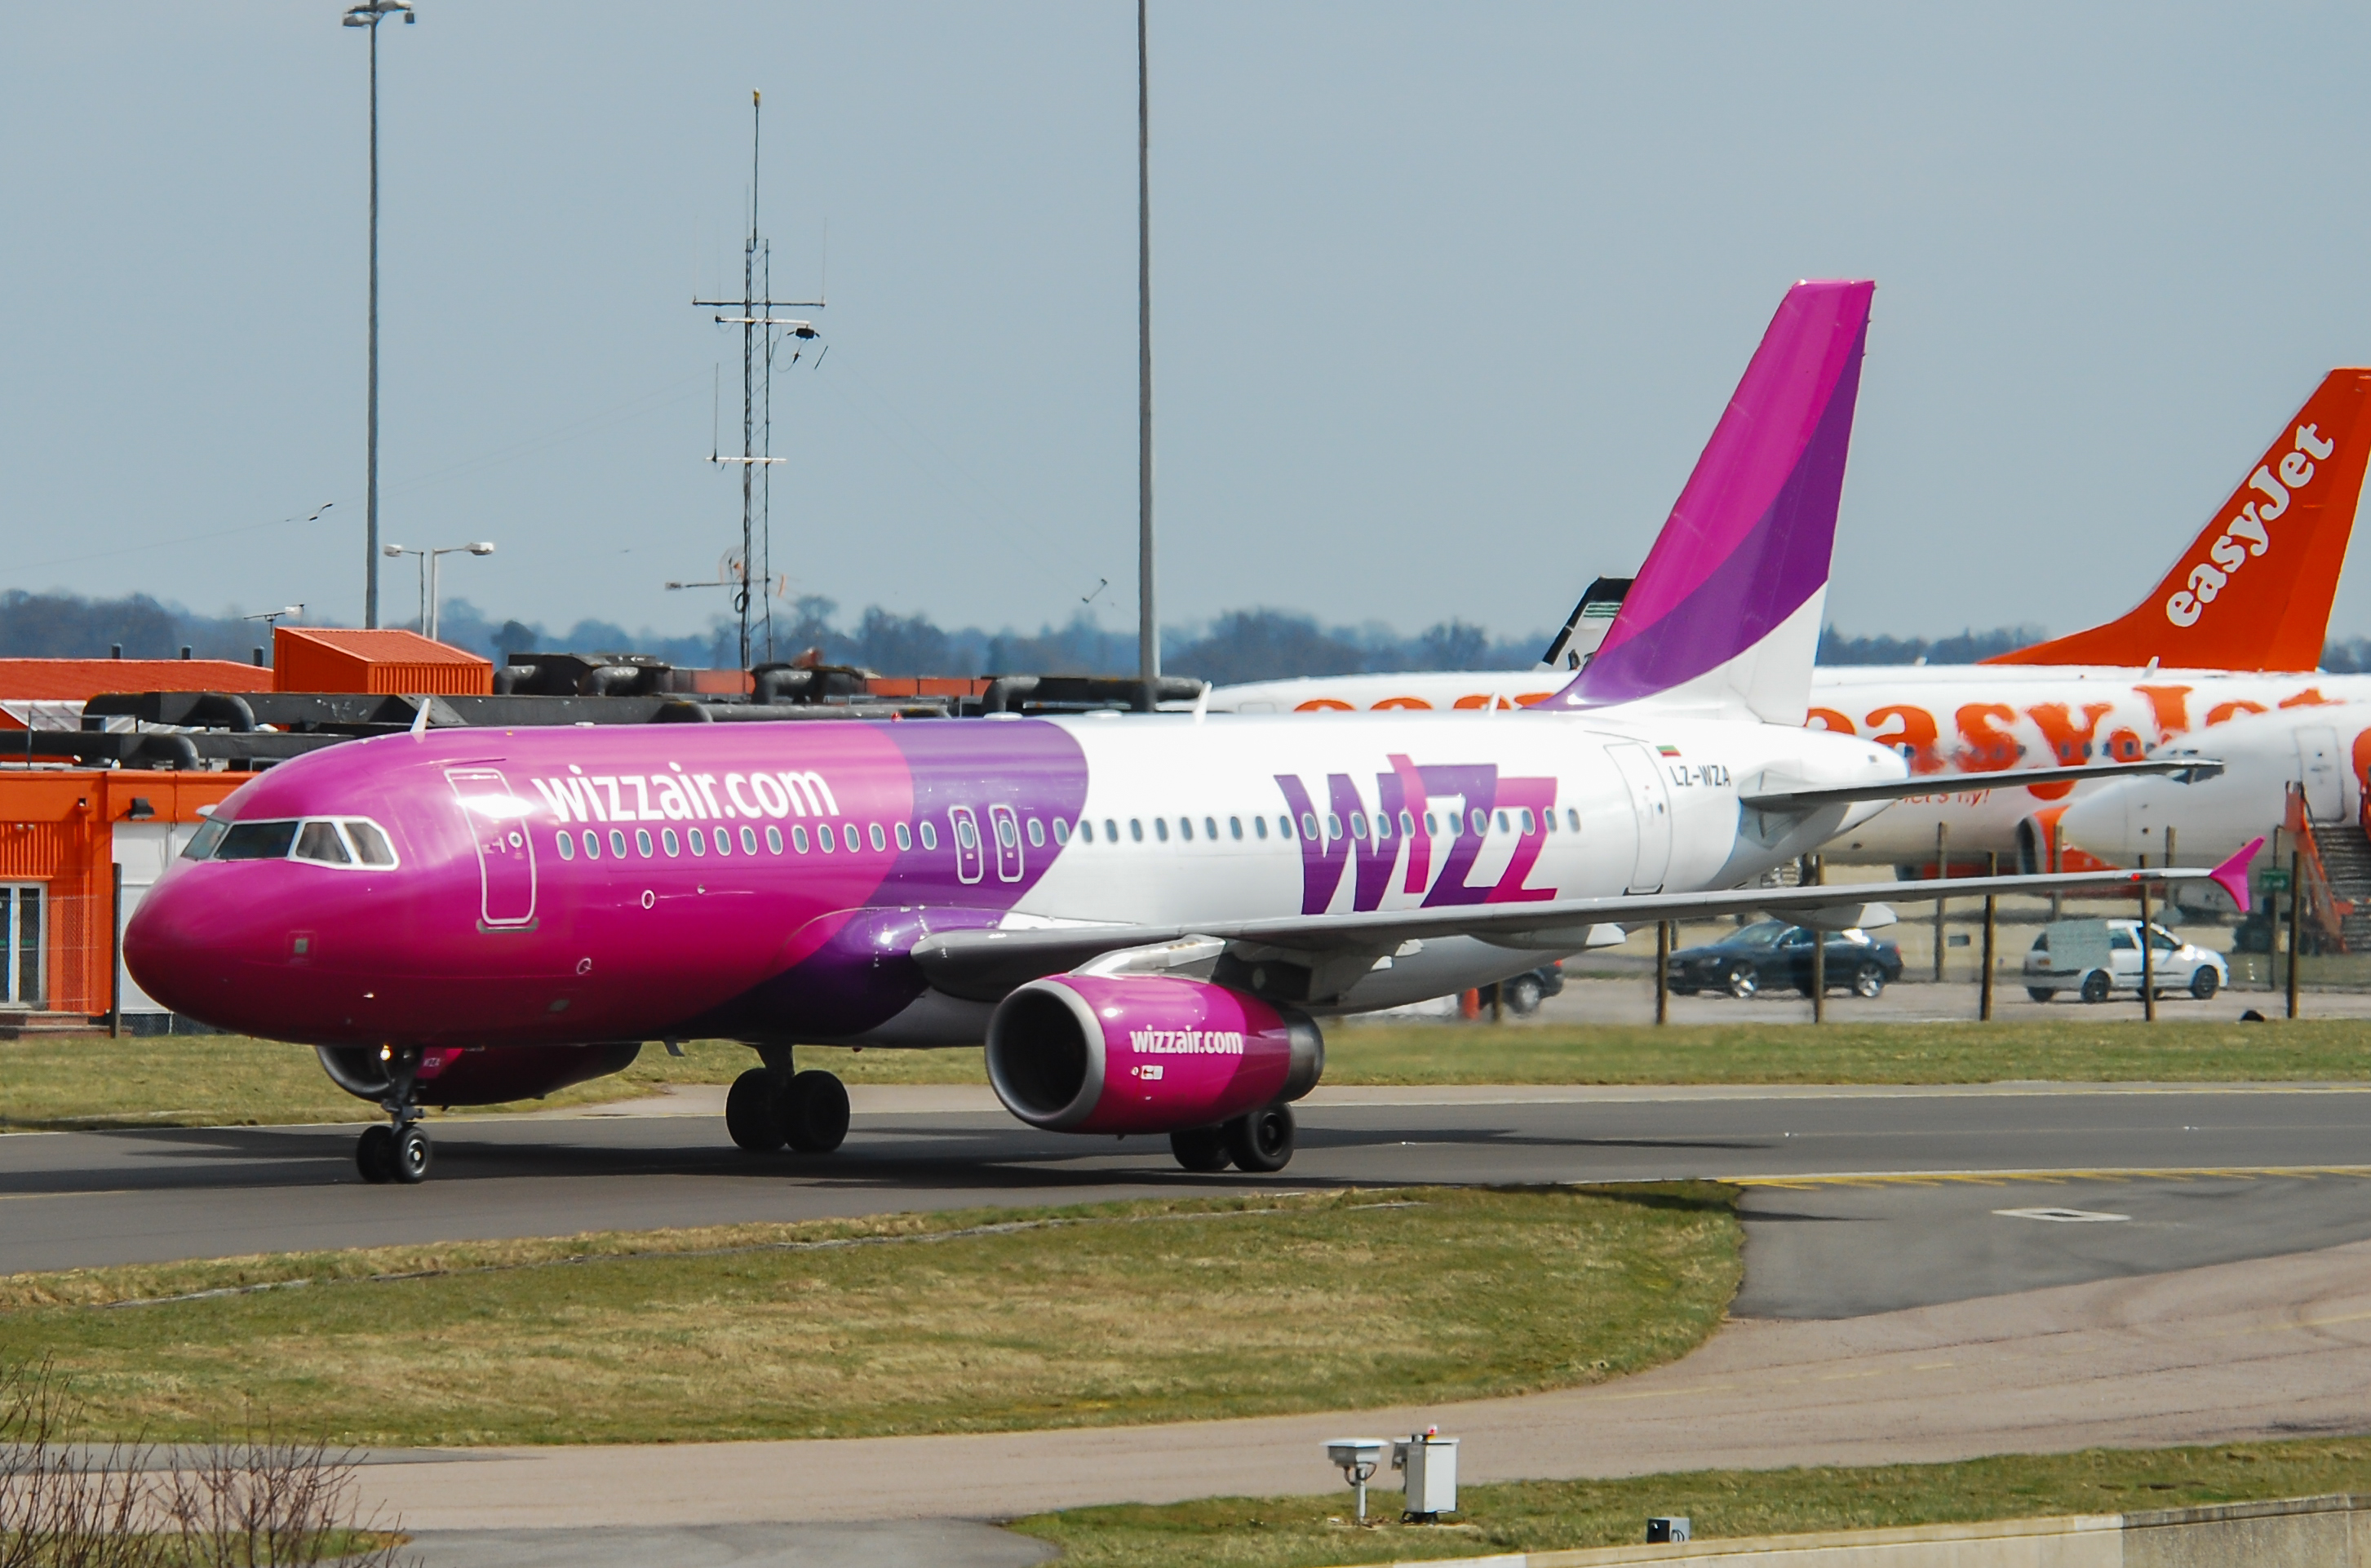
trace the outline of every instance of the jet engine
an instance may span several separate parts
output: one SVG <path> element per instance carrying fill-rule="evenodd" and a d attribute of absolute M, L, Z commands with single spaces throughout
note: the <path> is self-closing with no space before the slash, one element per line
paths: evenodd
<path fill-rule="evenodd" d="M 1023 1121 L 1050 1130 L 1085 1134 L 1173 1133 L 1209 1127 L 1307 1094 L 1322 1075 L 1324 1046 L 1317 1026 L 1302 1013 L 1277 1009 L 1253 996 L 1199 980 L 1164 976 L 1069 974 L 1034 981 L 1014 990 L 997 1007 L 989 1027 L 985 1056 L 991 1084 L 1005 1107 Z"/>
<path fill-rule="evenodd" d="M 414 1074 L 413 1103 L 436 1106 L 493 1104 L 540 1097 L 557 1090 L 621 1071 L 637 1058 L 641 1046 L 637 1041 L 579 1045 L 529 1045 L 481 1048 L 439 1047 L 422 1049 Z M 340 1088 L 364 1100 L 380 1103 L 390 1094 L 397 1062 L 379 1048 L 317 1047 L 317 1053 L 326 1072 Z"/>

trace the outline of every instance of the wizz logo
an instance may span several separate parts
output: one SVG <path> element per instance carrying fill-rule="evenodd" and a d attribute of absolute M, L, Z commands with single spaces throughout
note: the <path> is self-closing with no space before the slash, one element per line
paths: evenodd
<path fill-rule="evenodd" d="M 1418 766 L 1394 753 L 1389 772 L 1378 773 L 1372 814 L 1352 775 L 1327 775 L 1325 809 L 1321 812 L 1299 775 L 1274 775 L 1295 824 L 1301 848 L 1302 915 L 1323 914 L 1335 903 L 1346 873 L 1354 868 L 1351 910 L 1378 910 L 1396 877 L 1404 894 L 1423 894 L 1421 907 L 1435 907 L 1552 899 L 1556 889 L 1524 886 L 1541 851 L 1557 791 L 1554 778 L 1502 778 L 1492 764 Z M 1494 882 L 1470 883 L 1472 869 L 1491 838 L 1491 825 L 1503 810 L 1512 831 L 1528 807 L 1531 825 L 1516 836 L 1506 867 Z M 1428 832 L 1426 818 L 1429 810 L 1445 833 Z M 1453 814 L 1437 804 L 1452 799 L 1457 804 Z"/>

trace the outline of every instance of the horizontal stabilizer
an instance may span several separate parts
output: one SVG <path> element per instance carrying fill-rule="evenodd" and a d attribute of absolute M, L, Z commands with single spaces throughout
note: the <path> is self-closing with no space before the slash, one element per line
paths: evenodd
<path fill-rule="evenodd" d="M 2221 774 L 2225 765 L 2217 759 L 2184 758 L 1954 774 L 1930 774 L 1845 786 L 1741 796 L 1741 804 L 1756 810 L 1777 813 L 1805 813 L 1828 805 L 1998 790 L 2035 785 L 2111 778 L 2134 775 L 2173 775 L 2187 782 Z"/>

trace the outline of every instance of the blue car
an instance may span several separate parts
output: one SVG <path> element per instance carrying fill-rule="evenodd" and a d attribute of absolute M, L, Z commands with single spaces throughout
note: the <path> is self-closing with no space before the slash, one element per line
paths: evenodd
<path fill-rule="evenodd" d="M 1671 955 L 1667 969 L 1669 989 L 1683 996 L 1718 989 L 1743 999 L 1769 988 L 1785 986 L 1809 997 L 1812 987 L 1812 933 L 1805 928 L 1765 919 L 1744 927 L 1719 941 L 1680 950 Z M 1825 935 L 1825 988 L 1844 988 L 1863 998 L 1874 998 L 1902 974 L 1903 964 L 1897 944 L 1872 939 L 1864 931 L 1856 929 Z"/>

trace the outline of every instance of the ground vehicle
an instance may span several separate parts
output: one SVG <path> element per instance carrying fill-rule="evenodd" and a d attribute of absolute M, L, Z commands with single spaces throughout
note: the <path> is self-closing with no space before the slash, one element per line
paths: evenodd
<path fill-rule="evenodd" d="M 2024 959 L 2023 978 L 2029 994 L 2035 1001 L 2048 1001 L 2060 991 L 2074 990 L 2085 1002 L 2103 1002 L 2117 990 L 2138 994 L 2142 980 L 2141 922 L 2134 919 L 2055 921 L 2045 927 Z M 2203 1001 L 2228 984 L 2228 966 L 2222 953 L 2187 943 L 2154 922 L 2149 925 L 2152 988 L 2160 995 L 2183 989 Z"/>
<path fill-rule="evenodd" d="M 1808 928 L 1777 920 L 1762 920 L 1746 926 L 1719 941 L 1684 949 L 1671 955 L 1667 970 L 1671 990 L 1684 995 L 1718 988 L 1742 999 L 1773 986 L 1790 986 L 1809 996 L 1811 988 L 1811 934 Z M 1903 973 L 1902 961 L 1896 944 L 1874 940 L 1863 930 L 1828 932 L 1824 940 L 1826 988 L 1845 987 L 1862 997 L 1874 997 Z"/>
<path fill-rule="evenodd" d="M 1536 1011 L 1544 999 L 1560 994 L 1564 987 L 1563 963 L 1558 960 L 1499 982 L 1495 988 L 1506 1009 L 1518 1016 L 1529 1016 Z M 1492 988 L 1485 987 L 1481 993 L 1486 1000 Z"/>

